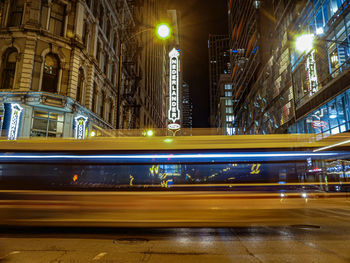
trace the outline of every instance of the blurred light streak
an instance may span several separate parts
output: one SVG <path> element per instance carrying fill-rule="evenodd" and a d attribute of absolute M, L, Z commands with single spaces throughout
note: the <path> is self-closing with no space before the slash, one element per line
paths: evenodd
<path fill-rule="evenodd" d="M 345 144 L 350 143 L 350 140 L 348 140 L 338 143 L 323 147 L 317 149 L 312 152 L 317 152 L 332 148 Z"/>
<path fill-rule="evenodd" d="M 241 153 L 235 153 L 233 154 L 159 154 L 129 155 L 45 155 L 4 155 L 0 156 L 0 159 L 168 159 L 189 158 L 193 159 L 204 158 L 235 158 L 258 157 L 298 157 L 321 156 L 334 156 L 340 153 L 267 153 L 255 153 L 251 154 Z"/>

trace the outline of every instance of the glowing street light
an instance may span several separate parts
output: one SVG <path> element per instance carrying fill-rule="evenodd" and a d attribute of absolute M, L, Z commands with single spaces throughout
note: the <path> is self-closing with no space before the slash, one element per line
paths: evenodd
<path fill-rule="evenodd" d="M 170 37 L 171 30 L 169 26 L 170 25 L 168 25 L 164 23 L 160 24 L 156 27 L 156 34 L 158 37 L 158 38 L 162 39 L 166 39 Z"/>
<path fill-rule="evenodd" d="M 314 38 L 315 38 L 314 34 L 304 34 L 302 35 L 301 35 L 296 38 L 295 45 L 296 50 L 302 53 L 304 52 L 308 53 L 309 52 L 313 49 Z"/>
<path fill-rule="evenodd" d="M 154 134 L 153 130 L 148 130 L 146 133 L 147 136 L 150 137 L 154 135 Z"/>

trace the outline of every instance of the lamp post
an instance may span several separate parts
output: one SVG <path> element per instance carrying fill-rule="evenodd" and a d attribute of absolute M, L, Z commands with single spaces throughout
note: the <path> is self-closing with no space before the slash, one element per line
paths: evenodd
<path fill-rule="evenodd" d="M 118 76 L 117 97 L 117 123 L 116 128 L 118 129 L 121 127 L 119 126 L 120 120 L 120 100 L 122 80 L 121 76 L 122 76 L 123 61 L 124 49 L 124 44 L 138 35 L 143 33 L 144 32 L 154 29 L 154 27 L 150 27 L 135 33 L 128 38 L 120 41 L 119 52 L 119 63 Z M 158 24 L 155 28 L 156 29 L 155 33 L 158 38 L 162 40 L 165 40 L 169 38 L 171 34 L 171 29 L 169 25 L 165 23 L 160 23 L 162 24 Z"/>

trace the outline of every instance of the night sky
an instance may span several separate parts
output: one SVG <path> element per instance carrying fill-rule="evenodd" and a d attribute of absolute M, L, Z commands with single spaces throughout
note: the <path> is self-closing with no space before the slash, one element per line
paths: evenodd
<path fill-rule="evenodd" d="M 208 53 L 208 38 L 209 34 L 227 34 L 227 0 L 176 0 L 174 1 L 169 1 L 169 8 L 180 10 L 181 17 L 180 26 L 181 42 L 183 53 L 183 59 L 182 64 L 184 81 L 188 82 L 190 86 L 192 101 L 194 109 L 193 116 L 193 127 L 197 128 L 202 127 L 209 127 L 209 98 Z"/>

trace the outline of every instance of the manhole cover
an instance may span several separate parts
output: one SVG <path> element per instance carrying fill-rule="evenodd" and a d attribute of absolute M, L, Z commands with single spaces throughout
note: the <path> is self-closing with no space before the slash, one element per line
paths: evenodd
<path fill-rule="evenodd" d="M 305 229 L 318 229 L 321 227 L 317 225 L 314 225 L 302 224 L 298 224 L 296 225 L 292 225 L 290 226 L 294 228 Z"/>

